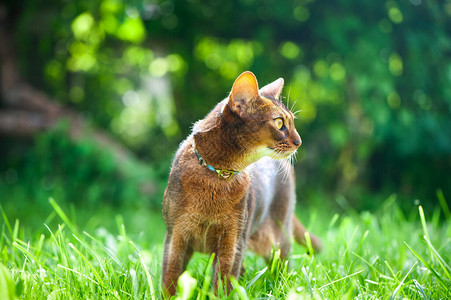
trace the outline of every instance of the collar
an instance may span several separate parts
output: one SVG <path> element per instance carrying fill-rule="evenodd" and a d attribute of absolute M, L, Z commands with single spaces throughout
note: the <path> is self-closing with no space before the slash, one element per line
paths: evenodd
<path fill-rule="evenodd" d="M 217 173 L 219 178 L 227 180 L 233 177 L 233 175 L 235 175 L 239 173 L 240 171 L 229 170 L 223 169 L 224 170 L 214 168 L 214 167 L 206 163 L 206 162 L 202 157 L 198 151 L 194 147 L 194 151 L 199 161 L 200 165 L 201 165 L 207 168 L 212 171 L 216 172 Z"/>

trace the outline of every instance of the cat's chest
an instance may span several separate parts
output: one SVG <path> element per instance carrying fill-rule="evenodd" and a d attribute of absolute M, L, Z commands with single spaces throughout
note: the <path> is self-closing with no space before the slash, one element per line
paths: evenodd
<path fill-rule="evenodd" d="M 243 226 L 246 222 L 245 218 L 246 214 L 246 202 L 247 200 L 245 196 L 241 197 L 242 199 L 235 198 L 219 197 L 212 195 L 208 196 L 205 192 L 202 197 L 194 201 L 190 202 L 189 209 L 185 210 L 184 216 L 180 219 L 184 223 L 183 227 L 186 231 L 185 234 L 193 248 L 196 251 L 209 253 L 215 251 L 214 247 L 218 245 L 218 241 L 226 232 L 230 233 L 234 231 L 238 232 L 242 230 Z"/>
<path fill-rule="evenodd" d="M 244 209 L 242 203 L 246 201 L 249 188 L 249 183 L 247 183 L 239 186 L 219 187 L 215 185 L 201 184 L 193 185 L 189 190 L 189 192 L 185 192 L 185 196 L 188 208 L 196 217 L 199 220 L 203 222 L 219 222 L 222 220 L 232 216 L 235 211 Z"/>

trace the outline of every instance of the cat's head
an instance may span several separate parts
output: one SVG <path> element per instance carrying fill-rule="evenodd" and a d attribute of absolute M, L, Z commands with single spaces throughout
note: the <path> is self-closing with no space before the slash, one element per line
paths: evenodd
<path fill-rule="evenodd" d="M 226 103 L 223 108 L 223 115 L 227 122 L 241 123 L 240 138 L 248 151 L 250 162 L 255 161 L 264 156 L 268 156 L 278 160 L 287 158 L 294 154 L 301 144 L 301 139 L 295 128 L 294 121 L 294 115 L 282 102 L 278 100 L 284 84 L 284 80 L 280 78 L 269 84 L 259 89 L 257 80 L 253 73 L 246 71 L 239 76 L 234 83 L 230 94 Z"/>

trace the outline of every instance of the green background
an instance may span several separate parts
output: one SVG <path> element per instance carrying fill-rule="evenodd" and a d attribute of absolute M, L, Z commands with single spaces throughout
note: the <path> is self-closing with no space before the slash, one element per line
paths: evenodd
<path fill-rule="evenodd" d="M 159 209 L 172 157 L 181 141 L 189 134 L 192 124 L 205 116 L 214 105 L 227 96 L 235 78 L 243 71 L 250 70 L 256 74 L 261 86 L 280 77 L 285 79 L 283 101 L 299 114 L 295 124 L 304 142 L 295 163 L 299 206 L 319 206 L 332 211 L 349 209 L 372 210 L 391 194 L 397 194 L 403 207 L 408 209 L 421 202 L 426 207 L 438 206 L 436 192 L 440 189 L 448 200 L 451 196 L 451 1 L 355 1 L 347 0 L 325 1 L 249 1 L 148 1 L 93 0 L 67 1 L 5 1 L 2 11 L 8 15 L 19 70 L 23 79 L 58 103 L 84 117 L 88 127 L 105 131 L 132 152 L 123 160 L 113 160 L 114 150 L 100 145 L 94 136 L 87 133 L 80 139 L 74 140 L 68 136 L 69 124 L 63 120 L 53 129 L 25 138 L 10 134 L 0 136 L 0 201 L 11 219 L 52 211 L 47 199 L 52 196 L 65 207 L 90 210 L 98 208 Z M 9 106 L 0 101 L 0 112 Z"/>

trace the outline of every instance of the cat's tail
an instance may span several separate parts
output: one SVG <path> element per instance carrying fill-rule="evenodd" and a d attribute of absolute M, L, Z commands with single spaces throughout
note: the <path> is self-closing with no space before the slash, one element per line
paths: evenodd
<path fill-rule="evenodd" d="M 307 247 L 307 244 L 305 234 L 307 232 L 305 228 L 298 218 L 293 213 L 293 230 L 295 241 L 298 243 L 302 246 Z M 322 243 L 320 239 L 313 234 L 309 232 L 309 235 L 312 246 L 314 252 L 318 253 L 321 251 L 322 247 Z"/>

